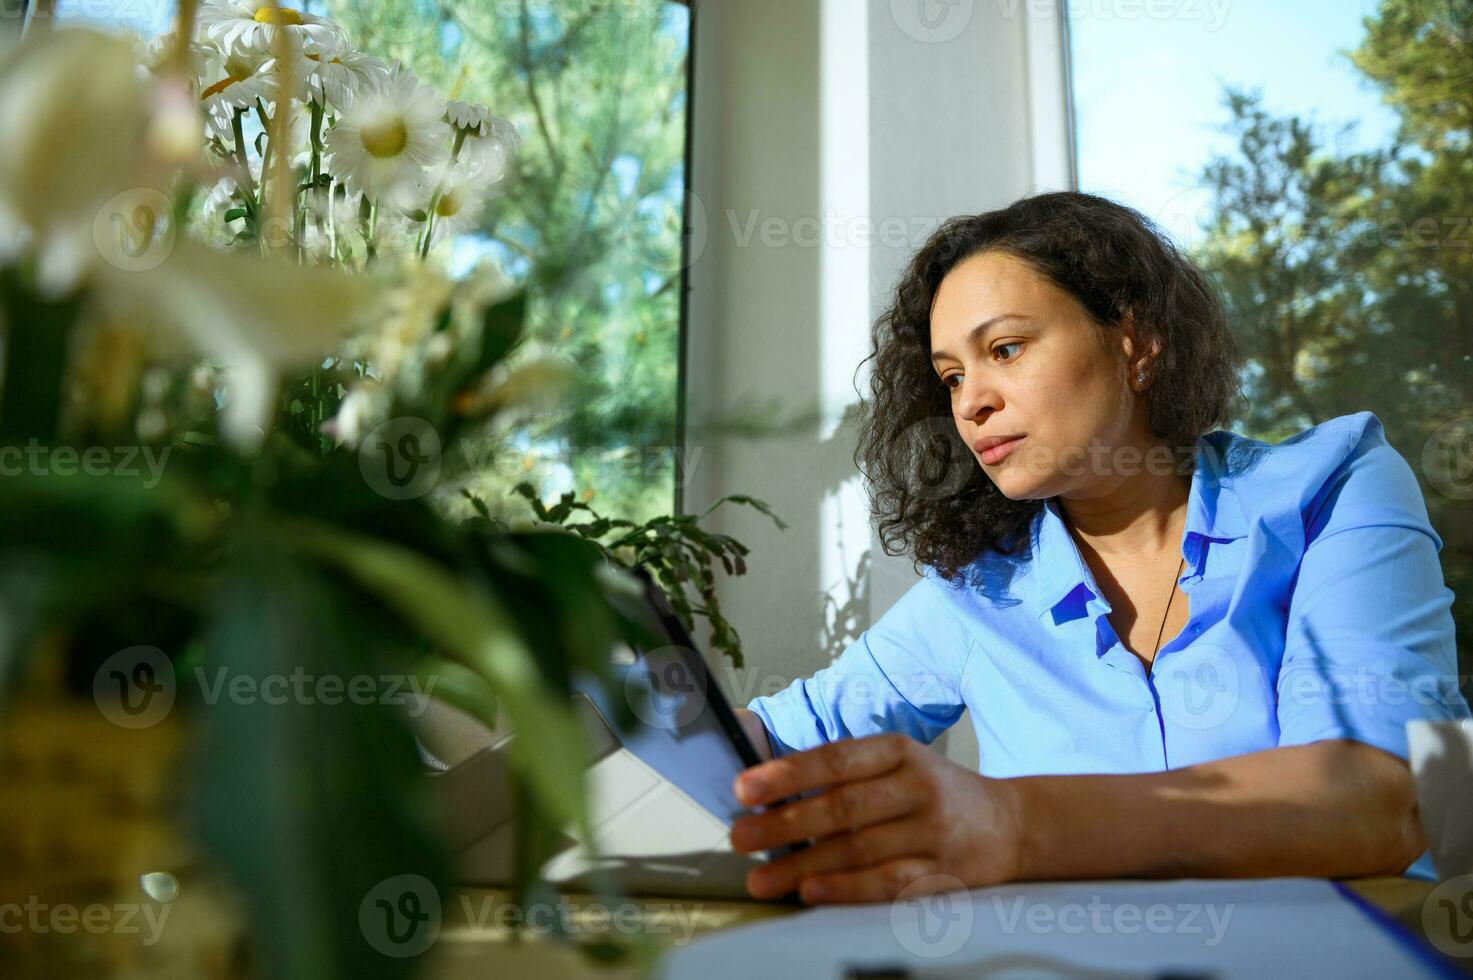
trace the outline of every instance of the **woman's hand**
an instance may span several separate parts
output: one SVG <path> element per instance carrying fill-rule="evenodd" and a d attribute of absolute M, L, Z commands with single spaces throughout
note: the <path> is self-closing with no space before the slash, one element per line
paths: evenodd
<path fill-rule="evenodd" d="M 916 879 L 938 874 L 935 890 L 986 885 L 1015 878 L 1020 865 L 1021 820 L 1019 799 L 1007 781 L 990 779 L 959 766 L 907 736 L 888 734 L 837 741 L 749 768 L 734 781 L 734 793 L 745 806 L 756 806 L 821 787 L 823 793 L 737 820 L 731 831 L 732 848 L 741 852 L 764 850 L 811 838 L 814 845 L 766 863 L 749 873 L 746 887 L 755 898 L 775 898 L 796 889 L 807 904 L 891 900 Z"/>

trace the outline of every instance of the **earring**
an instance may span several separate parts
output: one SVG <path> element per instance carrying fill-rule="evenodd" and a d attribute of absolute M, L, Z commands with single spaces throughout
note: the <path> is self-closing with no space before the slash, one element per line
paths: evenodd
<path fill-rule="evenodd" d="M 1144 373 L 1137 373 L 1136 380 L 1138 384 L 1144 384 L 1146 377 Z"/>

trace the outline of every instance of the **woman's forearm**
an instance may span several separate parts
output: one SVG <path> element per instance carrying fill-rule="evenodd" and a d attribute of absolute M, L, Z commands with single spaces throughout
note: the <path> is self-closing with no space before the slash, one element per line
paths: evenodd
<path fill-rule="evenodd" d="M 1296 875 L 1335 877 L 1401 873 L 1424 850 L 1412 778 L 1404 762 L 1374 747 L 1346 741 L 1327 741 L 1273 749 L 1161 773 L 1122 775 L 1041 776 L 1009 779 L 1021 828 L 1019 879 L 1180 876 L 1273 876 Z"/>

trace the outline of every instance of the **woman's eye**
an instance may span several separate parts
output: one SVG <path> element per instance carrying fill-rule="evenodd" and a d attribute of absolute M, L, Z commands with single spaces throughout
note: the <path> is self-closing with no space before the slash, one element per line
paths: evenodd
<path fill-rule="evenodd" d="M 942 382 L 945 386 L 954 391 L 959 388 L 963 375 L 959 373 L 942 378 Z"/>
<path fill-rule="evenodd" d="M 1021 342 L 1013 342 L 1009 343 L 1000 344 L 993 348 L 993 353 L 995 357 L 999 351 L 1009 348 L 1021 348 L 1022 344 Z M 1015 359 L 1015 357 L 1011 358 L 1000 358 L 1005 361 Z"/>

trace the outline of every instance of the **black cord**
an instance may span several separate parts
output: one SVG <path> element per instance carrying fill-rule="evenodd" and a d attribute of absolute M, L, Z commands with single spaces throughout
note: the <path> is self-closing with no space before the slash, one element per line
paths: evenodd
<path fill-rule="evenodd" d="M 1185 556 L 1183 556 L 1173 579 L 1171 592 L 1168 599 L 1168 603 L 1161 622 L 1153 651 L 1151 664 L 1153 664 L 1156 655 L 1159 651 L 1161 636 L 1164 631 L 1164 627 L 1176 589 L 1177 581 L 1180 575 L 1185 562 Z"/>

